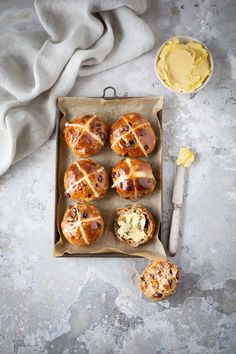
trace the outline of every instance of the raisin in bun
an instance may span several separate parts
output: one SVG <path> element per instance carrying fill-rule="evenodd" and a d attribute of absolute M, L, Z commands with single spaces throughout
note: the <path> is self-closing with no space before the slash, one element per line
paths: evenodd
<path fill-rule="evenodd" d="M 172 263 L 166 259 L 161 259 L 153 262 L 147 265 L 142 274 L 140 278 L 140 288 L 146 297 L 154 301 L 160 301 L 175 293 L 177 283 L 179 279 L 179 271 L 176 265 Z"/>
<path fill-rule="evenodd" d="M 65 237 L 69 243 L 80 246 L 84 246 L 92 244 L 96 242 L 102 235 L 104 231 L 104 222 L 100 213 L 98 209 L 94 205 L 82 203 L 84 204 L 80 204 L 70 205 L 67 209 L 63 218 L 61 225 L 62 231 Z"/>
<path fill-rule="evenodd" d="M 153 150 L 156 144 L 156 136 L 150 123 L 145 117 L 138 113 L 130 113 L 122 116 L 116 121 L 113 124 L 110 131 L 110 141 L 111 147 L 113 151 L 122 156 L 137 157 L 148 156 Z"/>
<path fill-rule="evenodd" d="M 123 198 L 130 199 L 134 199 L 145 195 L 152 192 L 155 189 L 156 181 L 153 175 L 152 169 L 149 163 L 145 161 L 137 159 L 131 159 L 127 158 L 118 162 L 118 164 L 114 167 L 112 171 L 113 187 L 115 187 L 118 194 Z"/>
<path fill-rule="evenodd" d="M 76 161 L 69 166 L 65 173 L 64 177 L 64 181 L 65 195 L 75 200 L 86 202 L 102 198 L 106 194 L 109 187 L 109 182 L 107 173 L 103 166 L 90 159 L 85 159 Z"/>
<path fill-rule="evenodd" d="M 114 228 L 115 234 L 119 240 L 128 243 L 131 247 L 136 247 L 149 241 L 153 236 L 155 228 L 155 221 L 151 213 L 144 207 L 140 205 L 130 205 L 130 206 L 118 209 L 117 213 L 117 217 L 114 224 Z"/>
<path fill-rule="evenodd" d="M 100 118 L 95 115 L 86 115 L 81 117 L 76 118 L 69 122 L 65 123 L 64 133 L 65 139 L 67 144 L 76 155 L 80 157 L 88 157 L 93 155 L 97 153 L 103 146 L 107 137 L 107 127 Z"/>

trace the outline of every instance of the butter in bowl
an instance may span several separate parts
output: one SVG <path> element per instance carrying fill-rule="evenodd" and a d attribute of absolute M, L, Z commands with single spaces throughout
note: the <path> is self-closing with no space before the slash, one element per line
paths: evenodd
<path fill-rule="evenodd" d="M 163 43 L 158 52 L 155 59 L 155 69 L 157 76 L 163 85 L 170 91 L 178 93 L 192 93 L 201 89 L 206 85 L 213 73 L 213 61 L 212 56 L 208 48 L 202 43 L 194 38 L 184 36 L 186 37 L 174 37 Z"/>

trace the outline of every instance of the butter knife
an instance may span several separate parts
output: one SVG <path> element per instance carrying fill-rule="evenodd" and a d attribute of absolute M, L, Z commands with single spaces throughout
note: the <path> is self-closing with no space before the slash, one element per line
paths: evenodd
<path fill-rule="evenodd" d="M 185 172 L 186 168 L 182 165 L 177 166 L 177 171 L 174 186 L 172 198 L 172 202 L 174 207 L 173 211 L 170 231 L 169 242 L 169 252 L 170 256 L 174 256 L 176 254 L 178 245 L 179 233 L 180 226 L 181 208 L 182 207 L 184 190 Z"/>

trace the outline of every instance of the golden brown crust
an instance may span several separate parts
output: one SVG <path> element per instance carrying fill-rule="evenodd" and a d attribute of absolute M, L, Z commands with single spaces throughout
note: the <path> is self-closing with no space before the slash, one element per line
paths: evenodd
<path fill-rule="evenodd" d="M 152 169 L 149 163 L 145 161 L 138 159 L 131 159 L 127 158 L 118 162 L 118 164 L 114 167 L 112 171 L 113 187 L 115 187 L 118 194 L 123 198 L 130 199 L 134 199 L 145 195 L 152 192 L 155 189 L 156 181 L 153 175 Z"/>
<path fill-rule="evenodd" d="M 155 221 L 152 215 L 143 205 L 134 204 L 129 206 L 117 209 L 117 216 L 114 225 L 114 231 L 117 238 L 121 241 L 127 243 L 132 247 L 136 247 L 149 241 L 153 236 L 155 229 Z"/>
<path fill-rule="evenodd" d="M 88 202 L 97 199 L 101 199 L 107 193 L 109 186 L 109 182 L 107 173 L 103 166 L 90 159 L 85 159 L 76 161 L 69 166 L 65 173 L 64 177 L 64 181 L 65 195 L 75 200 L 84 201 Z"/>
<path fill-rule="evenodd" d="M 152 152 L 155 147 L 156 143 L 156 136 L 150 123 L 145 117 L 138 113 L 129 113 L 122 116 L 117 120 L 113 124 L 110 131 L 110 141 L 111 147 L 113 151 L 122 156 L 137 157 L 148 156 Z"/>
<path fill-rule="evenodd" d="M 87 246 L 96 242 L 102 235 L 104 231 L 104 222 L 102 217 L 98 209 L 94 205 L 82 203 L 84 204 L 80 204 L 70 205 L 67 209 L 63 218 L 61 225 L 62 231 L 65 237 L 69 243 L 80 246 Z"/>
<path fill-rule="evenodd" d="M 103 146 L 107 137 L 107 127 L 100 118 L 95 115 L 87 115 L 80 117 L 76 118 L 69 122 L 65 123 L 64 133 L 65 139 L 67 144 L 76 155 L 80 157 L 88 157 L 93 155 L 97 153 Z"/>
<path fill-rule="evenodd" d="M 144 295 L 148 298 L 154 301 L 160 301 L 175 293 L 176 289 L 177 281 L 178 283 L 180 277 L 178 267 L 166 259 L 159 259 L 147 265 L 140 277 L 140 288 Z"/>

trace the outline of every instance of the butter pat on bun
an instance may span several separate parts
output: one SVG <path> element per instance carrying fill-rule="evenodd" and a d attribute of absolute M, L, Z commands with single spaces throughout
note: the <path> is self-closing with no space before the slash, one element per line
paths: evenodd
<path fill-rule="evenodd" d="M 136 247 L 149 241 L 153 236 L 155 228 L 155 221 L 151 213 L 144 207 L 140 205 L 133 205 L 123 208 L 119 208 L 117 212 L 117 217 L 114 224 L 114 231 L 116 236 L 119 240 L 128 244 L 133 247 Z"/>

